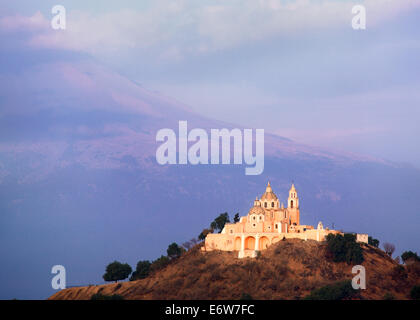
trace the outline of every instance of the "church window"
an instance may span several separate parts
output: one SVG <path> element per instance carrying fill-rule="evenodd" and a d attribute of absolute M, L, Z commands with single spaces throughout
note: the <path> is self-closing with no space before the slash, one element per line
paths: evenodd
<path fill-rule="evenodd" d="M 254 223 L 253 226 L 254 227 L 257 225 Z"/>
<path fill-rule="evenodd" d="M 278 229 L 278 224 L 275 224 L 275 229 Z"/>
<path fill-rule="evenodd" d="M 272 202 L 272 207 L 274 207 L 274 202 Z"/>
<path fill-rule="evenodd" d="M 265 202 L 264 205 L 265 208 L 267 208 L 267 202 Z"/>
<path fill-rule="evenodd" d="M 291 208 L 293 208 L 293 200 L 291 200 Z"/>

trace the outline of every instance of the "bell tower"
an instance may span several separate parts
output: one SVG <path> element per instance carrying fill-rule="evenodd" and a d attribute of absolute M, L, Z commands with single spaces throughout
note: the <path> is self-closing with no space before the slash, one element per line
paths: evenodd
<path fill-rule="evenodd" d="M 299 225 L 300 224 L 299 203 L 299 199 L 297 193 L 297 189 L 296 191 L 295 187 L 293 183 L 289 191 L 288 204 L 288 208 L 290 220 L 290 223 L 293 224 Z"/>

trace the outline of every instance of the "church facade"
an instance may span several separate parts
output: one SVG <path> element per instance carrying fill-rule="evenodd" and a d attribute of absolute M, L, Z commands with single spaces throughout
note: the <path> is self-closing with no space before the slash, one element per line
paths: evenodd
<path fill-rule="evenodd" d="M 298 193 L 294 185 L 291 186 L 286 207 L 281 203 L 268 182 L 265 193 L 260 198 L 256 198 L 252 207 L 246 216 L 241 217 L 239 222 L 235 223 L 226 223 L 221 233 L 215 234 L 211 233 L 206 236 L 205 243 L 203 250 L 208 251 L 215 250 L 234 251 L 238 251 L 238 258 L 249 257 L 255 257 L 260 250 L 264 250 L 273 244 L 283 239 L 296 238 L 304 240 L 309 240 L 324 241 L 327 234 L 337 234 L 342 232 L 325 228 L 321 222 L 319 222 L 317 228 L 307 225 L 300 224 L 300 209 Z"/>

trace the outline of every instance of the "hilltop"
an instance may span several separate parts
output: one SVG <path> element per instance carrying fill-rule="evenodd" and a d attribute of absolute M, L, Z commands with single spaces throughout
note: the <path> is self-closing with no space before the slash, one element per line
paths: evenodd
<path fill-rule="evenodd" d="M 237 252 L 224 252 L 220 251 L 200 252 L 201 244 L 194 247 L 165 268 L 154 273 L 145 279 L 134 281 L 94 286 L 71 288 L 59 291 L 48 299 L 90 299 L 92 295 L 99 293 L 105 295 L 120 295 L 126 299 L 239 299 L 244 295 L 249 295 L 254 299 L 302 299 L 313 290 L 345 280 L 351 280 L 353 276 L 351 272 L 352 266 L 343 262 L 337 263 L 328 258 L 326 244 L 309 240 L 290 239 L 272 245 L 255 259 L 237 259 Z M 396 299 L 407 299 L 412 286 L 420 283 L 420 264 L 416 263 L 409 266 L 401 266 L 380 249 L 362 243 L 364 259 L 363 265 L 366 269 L 366 283 L 367 289 L 360 292 L 357 299 L 383 299 L 385 295 L 392 296 Z"/>

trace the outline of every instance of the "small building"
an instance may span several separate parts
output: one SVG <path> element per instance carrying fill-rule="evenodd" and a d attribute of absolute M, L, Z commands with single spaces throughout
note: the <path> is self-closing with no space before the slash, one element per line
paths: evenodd
<path fill-rule="evenodd" d="M 221 233 L 215 234 L 208 234 L 205 240 L 205 244 L 202 250 L 209 251 L 213 250 L 234 251 L 238 251 L 238 258 L 249 257 L 255 257 L 258 251 L 266 249 L 272 244 L 284 239 L 296 238 L 304 240 L 309 240 L 324 241 L 327 234 L 337 234 L 341 232 L 324 228 L 322 222 L 319 222 L 316 229 L 312 226 L 300 224 L 300 209 L 298 193 L 294 185 L 291 186 L 286 207 L 281 203 L 268 182 L 265 193 L 260 198 L 256 198 L 252 207 L 246 216 L 241 217 L 239 222 L 235 223 L 226 223 Z"/>

